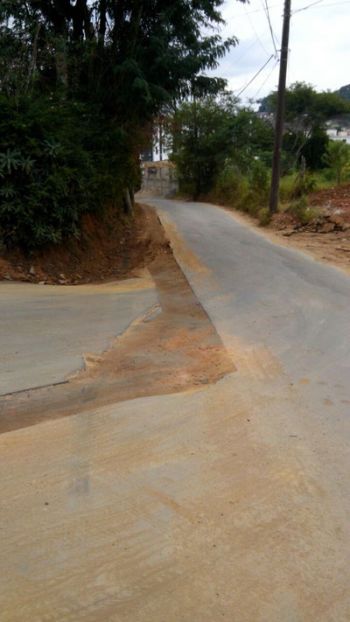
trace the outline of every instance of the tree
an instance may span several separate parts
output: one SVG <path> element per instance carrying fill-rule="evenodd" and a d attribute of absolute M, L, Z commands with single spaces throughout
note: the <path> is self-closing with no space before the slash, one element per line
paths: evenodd
<path fill-rule="evenodd" d="M 80 215 L 84 211 L 102 209 L 108 203 L 118 207 L 128 205 L 139 180 L 139 155 L 149 122 L 165 105 L 190 93 L 210 92 L 218 87 L 218 80 L 205 75 L 206 69 L 215 69 L 219 60 L 236 41 L 235 37 L 223 40 L 217 31 L 222 22 L 220 10 L 224 0 L 21 0 L 2 0 L 0 7 L 0 153 L 4 162 L 9 149 L 16 149 L 16 160 L 32 163 L 31 167 L 12 163 L 10 168 L 1 166 L 2 183 L 6 190 L 0 197 L 0 236 L 8 242 L 30 246 L 61 240 L 63 236 L 73 232 L 78 235 Z"/>
<path fill-rule="evenodd" d="M 174 115 L 171 121 L 171 140 L 172 158 L 177 166 L 180 184 L 183 189 L 191 194 L 194 200 L 211 189 L 215 178 L 232 144 L 233 110 L 236 102 L 229 98 L 217 99 L 211 96 L 200 100 L 195 99 L 190 102 L 184 102 Z"/>
<path fill-rule="evenodd" d="M 235 99 L 228 93 L 223 92 L 217 97 L 213 96 L 184 102 L 171 118 L 170 127 L 172 157 L 177 166 L 180 184 L 183 190 L 190 193 L 194 199 L 212 190 L 220 173 L 226 165 L 228 161 L 239 169 L 241 173 L 249 175 L 256 160 L 260 160 L 263 164 L 271 161 L 273 141 L 273 134 L 271 126 L 259 118 L 252 110 L 239 108 Z"/>
<path fill-rule="evenodd" d="M 336 176 L 338 186 L 342 182 L 343 175 L 350 162 L 350 150 L 349 146 L 345 143 L 340 141 L 330 141 L 324 158 L 325 162 L 334 172 Z"/>
<path fill-rule="evenodd" d="M 337 94 L 327 91 L 318 93 L 311 85 L 301 82 L 295 82 L 286 91 L 286 129 L 283 144 L 286 157 L 287 166 L 293 167 L 300 162 L 301 158 L 305 158 L 307 166 L 312 169 L 322 167 L 323 163 L 323 156 L 327 148 L 328 140 L 325 130 L 325 122 L 336 115 L 350 112 L 350 104 Z M 261 102 L 261 110 L 273 113 L 276 108 L 277 92 L 273 92 Z"/>
<path fill-rule="evenodd" d="M 350 84 L 349 84 L 341 87 L 337 92 L 338 95 L 344 99 L 349 100 L 350 100 Z"/>
<path fill-rule="evenodd" d="M 232 141 L 229 157 L 240 169 L 244 173 L 249 173 L 253 161 L 258 159 L 265 165 L 271 165 L 273 142 L 273 132 L 271 124 L 259 118 L 255 112 L 248 108 L 236 108 L 233 124 Z"/>

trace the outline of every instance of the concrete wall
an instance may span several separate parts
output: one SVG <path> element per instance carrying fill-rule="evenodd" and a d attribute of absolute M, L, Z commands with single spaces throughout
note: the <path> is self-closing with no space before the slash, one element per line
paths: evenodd
<path fill-rule="evenodd" d="M 176 169 L 173 163 L 166 161 L 162 161 L 158 162 L 142 162 L 141 166 L 142 174 L 142 186 L 141 190 L 142 192 L 158 196 L 169 197 L 173 196 L 178 190 L 178 183 L 176 175 Z"/>

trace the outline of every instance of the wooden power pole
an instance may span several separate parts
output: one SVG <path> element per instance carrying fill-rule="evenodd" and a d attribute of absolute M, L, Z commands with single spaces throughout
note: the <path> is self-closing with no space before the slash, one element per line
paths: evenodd
<path fill-rule="evenodd" d="M 278 206 L 281 159 L 281 153 L 283 134 L 285 103 L 286 77 L 287 73 L 289 35 L 291 11 L 291 0 L 285 0 L 284 5 L 284 10 L 281 53 L 276 115 L 275 126 L 275 133 L 273 159 L 269 207 L 271 213 L 276 213 Z"/>

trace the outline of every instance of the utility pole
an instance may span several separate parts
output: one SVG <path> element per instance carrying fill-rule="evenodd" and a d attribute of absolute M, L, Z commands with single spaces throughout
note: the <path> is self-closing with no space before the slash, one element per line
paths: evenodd
<path fill-rule="evenodd" d="M 277 104 L 275 126 L 275 133 L 273 159 L 269 207 L 271 213 L 276 213 L 278 206 L 281 159 L 281 153 L 283 134 L 285 103 L 286 77 L 287 73 L 289 35 L 291 11 L 291 0 L 285 0 L 284 9 L 281 52 L 279 78 Z"/>

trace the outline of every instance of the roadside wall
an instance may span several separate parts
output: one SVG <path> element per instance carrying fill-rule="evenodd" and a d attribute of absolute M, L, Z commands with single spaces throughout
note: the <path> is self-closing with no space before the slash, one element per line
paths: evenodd
<path fill-rule="evenodd" d="M 178 190 L 178 183 L 176 175 L 176 169 L 173 163 L 168 161 L 161 161 L 157 162 L 141 162 L 142 178 L 142 186 L 141 190 L 142 192 L 158 196 L 169 197 L 174 196 Z"/>

